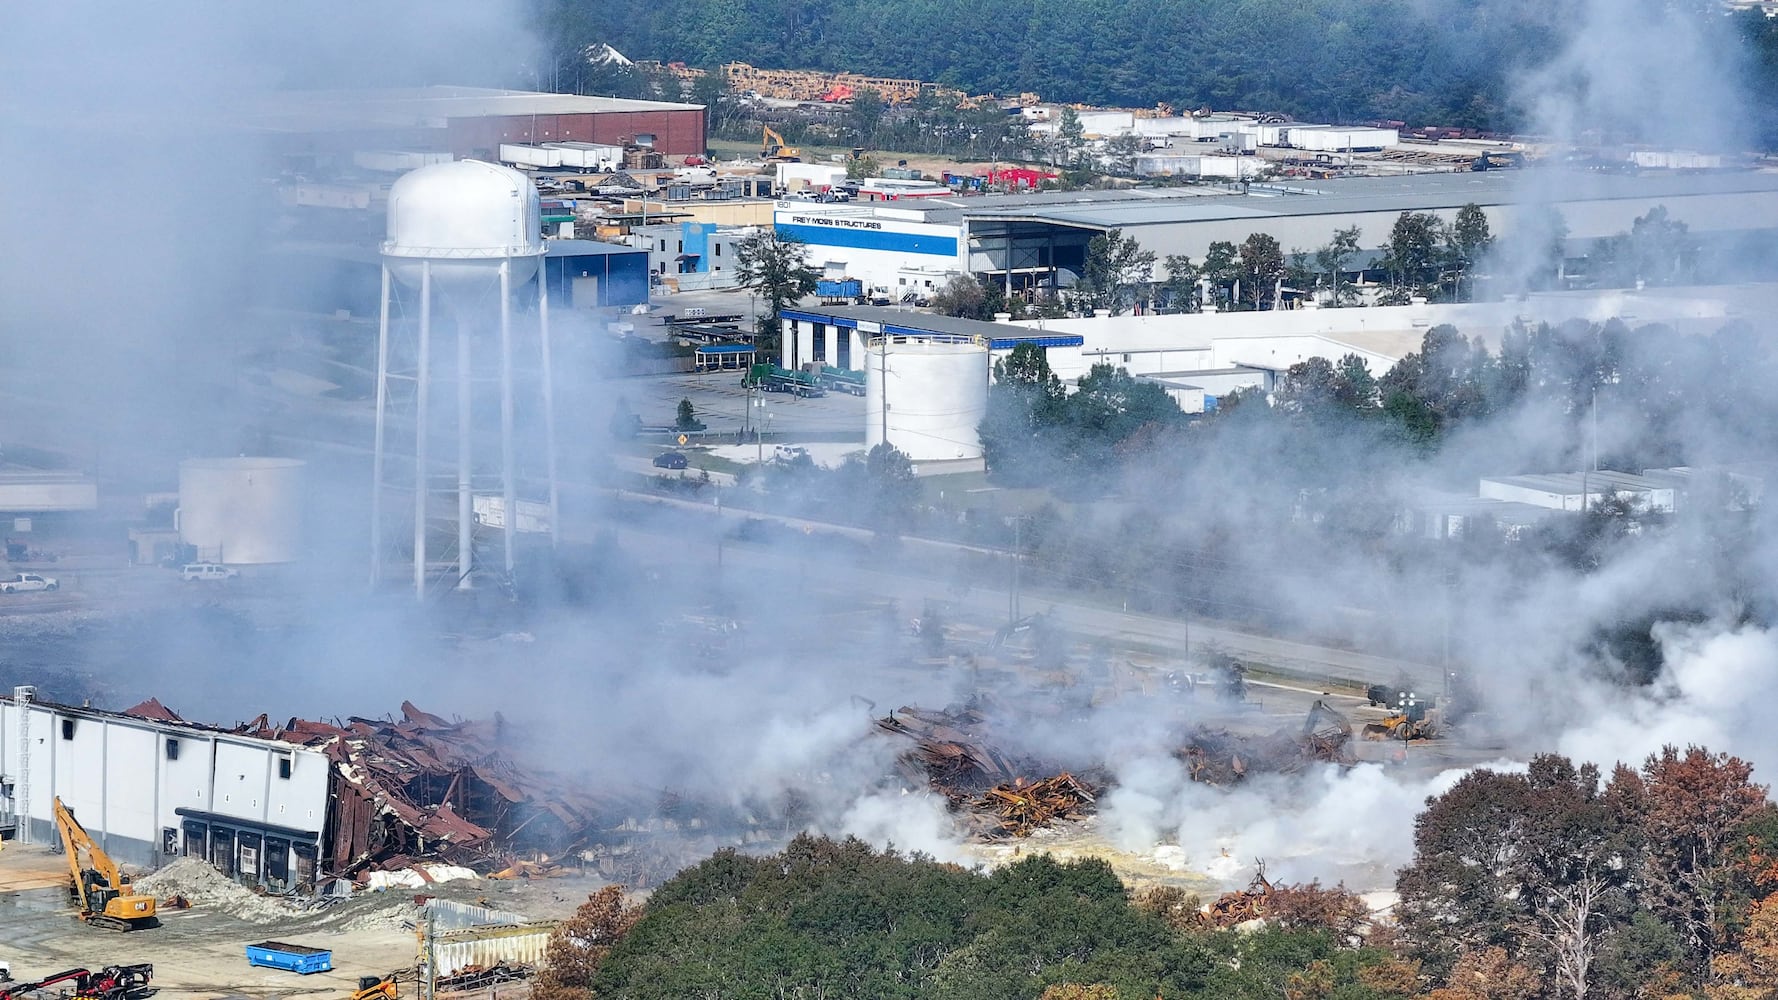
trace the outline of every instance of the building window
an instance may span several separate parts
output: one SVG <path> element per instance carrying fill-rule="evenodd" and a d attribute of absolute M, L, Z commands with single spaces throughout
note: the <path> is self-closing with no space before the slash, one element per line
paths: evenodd
<path fill-rule="evenodd" d="M 1131 359 L 1131 354 L 1126 353 L 1122 355 L 1122 359 L 1124 363 L 1129 363 Z"/>
<path fill-rule="evenodd" d="M 180 742 L 177 738 L 167 738 L 165 742 L 165 755 L 167 760 L 174 761 L 179 758 Z"/>
<path fill-rule="evenodd" d="M 684 240 L 677 240 L 677 248 L 676 252 L 680 253 L 684 252 Z"/>
<path fill-rule="evenodd" d="M 67 718 L 61 719 L 61 738 L 64 740 L 72 740 L 74 736 L 75 726 L 75 720 Z"/>
<path fill-rule="evenodd" d="M 282 755 L 278 757 L 278 778 L 289 780 L 292 772 L 292 757 Z"/>
<path fill-rule="evenodd" d="M 719 242 L 714 242 L 714 256 L 719 257 L 722 255 L 722 244 Z"/>

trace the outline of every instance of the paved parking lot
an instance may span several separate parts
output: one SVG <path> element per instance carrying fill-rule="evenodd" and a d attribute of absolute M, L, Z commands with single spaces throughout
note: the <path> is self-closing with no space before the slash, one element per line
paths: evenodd
<path fill-rule="evenodd" d="M 672 424 L 680 399 L 691 399 L 698 419 L 706 423 L 710 432 L 730 435 L 742 428 L 749 397 L 739 372 L 645 376 L 608 380 L 605 389 L 613 397 L 623 397 L 646 425 Z M 862 444 L 865 433 L 865 399 L 844 393 L 829 393 L 821 397 L 803 398 L 786 393 L 760 393 L 752 396 L 756 404 L 751 424 L 767 426 L 774 435 L 806 436 L 827 440 L 854 440 Z"/>

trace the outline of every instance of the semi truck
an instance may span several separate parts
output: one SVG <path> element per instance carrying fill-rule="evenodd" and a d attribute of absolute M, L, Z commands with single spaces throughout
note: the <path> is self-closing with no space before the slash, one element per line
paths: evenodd
<path fill-rule="evenodd" d="M 820 381 L 826 389 L 863 397 L 866 392 L 865 374 L 861 371 L 845 369 L 828 366 L 823 366 L 820 375 Z"/>
<path fill-rule="evenodd" d="M 763 363 L 752 366 L 742 380 L 744 386 L 756 387 L 767 392 L 788 392 L 801 397 L 818 397 L 826 394 L 821 378 L 809 372 L 783 368 L 773 364 Z"/>

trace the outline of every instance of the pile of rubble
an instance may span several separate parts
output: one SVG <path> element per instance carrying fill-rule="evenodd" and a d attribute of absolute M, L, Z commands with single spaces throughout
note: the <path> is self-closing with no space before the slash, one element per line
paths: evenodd
<path fill-rule="evenodd" d="M 987 717 L 977 708 L 956 708 L 940 711 L 905 706 L 876 721 L 877 731 L 911 740 L 913 745 L 897 757 L 901 768 L 909 780 L 923 782 L 949 802 L 953 810 L 971 812 L 970 824 L 983 838 L 1024 837 L 1057 821 L 1082 818 L 1095 809 L 1096 789 L 1070 772 L 1011 757 L 993 745 L 987 738 Z M 1050 773 L 1054 776 L 1036 781 L 1024 775 Z"/>
<path fill-rule="evenodd" d="M 1095 807 L 1096 799 L 1093 789 L 1070 773 L 1064 772 L 1051 778 L 1029 783 L 1021 778 L 988 790 L 976 803 L 980 815 L 993 816 L 993 825 L 982 832 L 989 837 L 1026 837 L 1036 830 L 1051 825 L 1054 821 L 1081 818 Z"/>
<path fill-rule="evenodd" d="M 201 858 L 180 858 L 153 872 L 135 879 L 132 884 L 136 893 L 157 898 L 164 909 L 181 909 L 193 905 L 255 923 L 269 923 L 291 917 L 296 911 L 282 899 L 261 895 L 231 880 Z"/>
<path fill-rule="evenodd" d="M 977 792 L 1018 780 L 1021 771 L 1017 764 L 986 741 L 983 735 L 987 718 L 977 709 L 928 710 L 906 705 L 875 723 L 879 731 L 909 738 L 915 745 L 897 758 L 910 780 L 924 781 L 955 805 L 962 804 Z"/>
<path fill-rule="evenodd" d="M 1357 761 L 1350 745 L 1354 729 L 1346 717 L 1318 699 L 1300 727 L 1282 729 L 1267 735 L 1235 734 L 1226 729 L 1200 726 L 1192 731 L 1174 753 L 1194 781 L 1222 785 L 1238 783 L 1254 772 L 1293 774 L 1319 762 L 1351 768 Z"/>
<path fill-rule="evenodd" d="M 1262 862 L 1247 889 L 1225 893 L 1212 902 L 1200 915 L 1201 921 L 1211 926 L 1222 928 L 1232 927 L 1262 918 L 1266 915 L 1266 903 L 1276 890 L 1272 883 L 1265 876 Z"/>

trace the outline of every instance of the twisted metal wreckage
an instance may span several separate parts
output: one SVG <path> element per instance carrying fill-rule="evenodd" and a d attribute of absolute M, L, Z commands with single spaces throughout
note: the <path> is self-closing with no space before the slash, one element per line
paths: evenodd
<path fill-rule="evenodd" d="M 507 756 L 506 723 L 497 713 L 492 720 L 448 721 L 404 701 L 400 721 L 354 717 L 334 723 L 293 718 L 277 727 L 265 715 L 227 731 L 239 735 L 285 742 L 323 752 L 329 761 L 327 817 L 322 847 L 324 868 L 335 875 L 352 876 L 371 870 L 396 870 L 421 861 L 445 861 L 511 876 L 547 874 L 569 854 L 597 855 L 628 831 L 655 819 L 659 809 L 641 795 L 591 795 L 560 777 L 523 766 Z M 181 717 L 152 698 L 123 713 L 164 722 L 186 723 Z"/>

